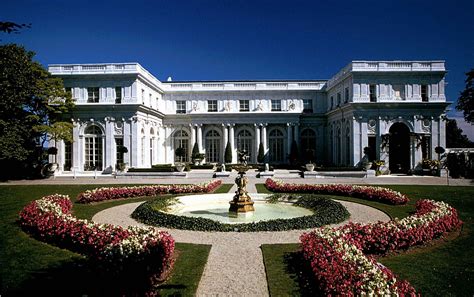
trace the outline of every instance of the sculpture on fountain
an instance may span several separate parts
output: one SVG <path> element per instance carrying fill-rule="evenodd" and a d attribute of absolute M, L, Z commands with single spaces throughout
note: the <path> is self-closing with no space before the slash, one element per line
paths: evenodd
<path fill-rule="evenodd" d="M 229 202 L 230 204 L 229 212 L 238 213 L 244 213 L 254 211 L 254 203 L 251 198 L 248 194 L 246 187 L 248 183 L 248 177 L 244 176 L 246 172 L 249 168 L 247 165 L 248 157 L 248 153 L 244 150 L 239 152 L 239 157 L 240 165 L 233 167 L 238 170 L 238 175 L 235 181 L 238 188 L 234 195 L 233 200 Z"/>

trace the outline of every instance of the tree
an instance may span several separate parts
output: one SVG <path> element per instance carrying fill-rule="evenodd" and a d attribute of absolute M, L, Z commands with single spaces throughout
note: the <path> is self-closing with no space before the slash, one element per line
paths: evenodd
<path fill-rule="evenodd" d="M 463 130 L 458 127 L 457 124 L 456 120 L 452 119 L 447 119 L 446 122 L 446 146 L 449 148 L 469 148 L 474 147 L 474 142 L 470 141 L 467 137 L 466 135 L 462 134 Z"/>
<path fill-rule="evenodd" d="M 225 151 L 224 159 L 225 163 L 232 163 L 232 151 L 231 147 L 230 142 L 227 142 L 226 146 Z"/>
<path fill-rule="evenodd" d="M 191 155 L 193 160 L 199 158 L 200 155 L 198 143 L 196 141 L 193 146 L 192 153 Z"/>
<path fill-rule="evenodd" d="M 0 31 L 3 32 L 10 34 L 11 33 L 17 34 L 19 33 L 21 29 L 27 28 L 31 28 L 31 24 L 18 24 L 13 22 L 7 21 L 0 21 Z"/>
<path fill-rule="evenodd" d="M 259 163 L 263 163 L 264 161 L 265 155 L 264 150 L 263 143 L 260 143 L 257 157 L 257 162 Z"/>
<path fill-rule="evenodd" d="M 34 53 L 14 44 L 0 45 L 0 167 L 5 168 L 10 168 L 10 170 L 3 170 L 2 174 L 9 173 L 5 177 L 22 176 L 41 165 L 44 154 L 43 144 L 48 138 L 47 133 L 55 131 L 57 139 L 64 137 L 63 133 L 58 131 L 71 124 L 59 124 L 66 114 L 70 112 L 74 105 L 70 94 L 65 91 L 62 79 L 52 77 L 50 73 L 37 62 L 33 61 Z"/>
<path fill-rule="evenodd" d="M 465 121 L 470 123 L 474 123 L 474 69 L 471 69 L 466 75 L 467 77 L 465 90 L 461 92 L 459 99 L 458 97 L 458 102 L 456 106 L 456 110 L 463 111 Z"/>

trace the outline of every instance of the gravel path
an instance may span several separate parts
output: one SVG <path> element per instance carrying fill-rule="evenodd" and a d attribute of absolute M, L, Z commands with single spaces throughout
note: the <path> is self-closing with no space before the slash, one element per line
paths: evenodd
<path fill-rule="evenodd" d="M 169 232 L 179 242 L 213 245 L 197 291 L 198 296 L 269 296 L 262 252 L 260 248 L 261 244 L 293 243 L 298 243 L 300 235 L 307 230 L 296 230 L 280 232 L 202 232 L 160 228 Z M 93 221 L 100 223 L 109 223 L 125 227 L 133 225 L 144 226 L 133 219 L 129 216 L 142 202 L 113 207 L 102 211 L 93 216 Z M 379 221 L 386 221 L 390 219 L 386 214 L 376 209 L 360 204 L 343 201 L 339 201 L 351 213 L 351 219 L 338 225 L 351 221 L 363 223 Z"/>

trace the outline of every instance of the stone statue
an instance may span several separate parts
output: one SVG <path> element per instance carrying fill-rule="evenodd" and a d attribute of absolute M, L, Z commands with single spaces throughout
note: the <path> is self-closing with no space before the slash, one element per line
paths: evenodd
<path fill-rule="evenodd" d="M 231 105 L 229 101 L 226 101 L 226 103 L 224 109 L 224 110 L 228 112 L 229 111 L 231 110 Z"/>
<path fill-rule="evenodd" d="M 263 111 L 263 105 L 261 101 L 260 100 L 257 106 L 257 111 Z"/>
<path fill-rule="evenodd" d="M 222 164 L 221 168 L 221 172 L 225 172 L 226 171 L 226 167 L 225 164 Z"/>
<path fill-rule="evenodd" d="M 265 163 L 265 172 L 268 172 L 269 170 L 269 164 L 267 163 Z"/>

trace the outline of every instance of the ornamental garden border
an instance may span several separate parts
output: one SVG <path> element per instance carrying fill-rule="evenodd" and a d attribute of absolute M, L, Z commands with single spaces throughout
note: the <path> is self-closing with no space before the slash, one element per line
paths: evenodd
<path fill-rule="evenodd" d="M 124 294 L 153 295 L 155 286 L 164 280 L 174 264 L 174 253 L 175 241 L 168 232 L 158 231 L 153 228 L 132 227 L 124 228 L 107 224 L 99 224 L 75 218 L 71 215 L 72 203 L 68 196 L 55 194 L 31 202 L 23 208 L 19 215 L 21 228 L 39 240 L 85 255 L 92 259 L 97 261 L 98 266 L 105 269 L 105 275 L 111 274 L 120 279 L 138 279 L 143 287 L 134 288 L 140 291 L 122 292 Z"/>
<path fill-rule="evenodd" d="M 412 246 L 424 244 L 460 227 L 462 223 L 458 216 L 457 210 L 443 202 L 438 202 L 426 199 L 416 202 L 416 213 L 401 220 L 396 219 L 389 222 L 380 222 L 368 224 L 359 224 L 349 223 L 343 226 L 336 228 L 323 227 L 302 235 L 300 239 L 304 257 L 309 263 L 312 269 L 313 275 L 322 293 L 326 295 L 347 295 L 351 296 L 368 295 L 413 295 L 417 293 L 409 282 L 398 280 L 389 269 L 376 261 L 373 255 L 384 254 L 393 251 L 405 250 Z M 270 190 L 283 191 L 287 189 L 291 192 L 341 193 L 345 192 L 354 197 L 399 204 L 400 193 L 385 188 L 338 185 L 308 185 L 288 184 L 268 179 L 264 185 Z M 374 196 L 374 192 L 384 194 L 380 197 Z M 365 194 L 361 189 L 367 190 Z"/>

